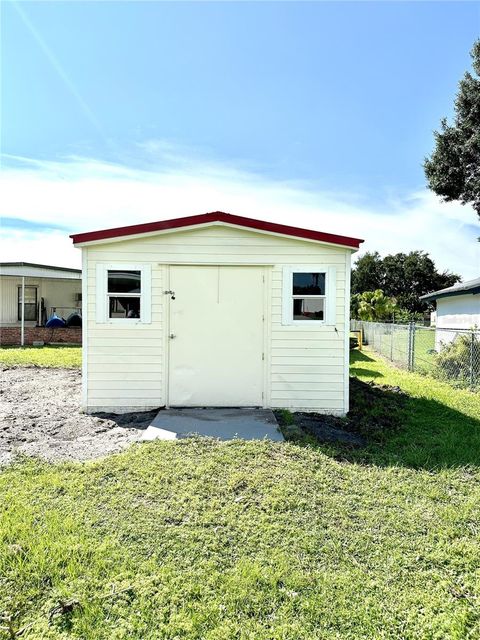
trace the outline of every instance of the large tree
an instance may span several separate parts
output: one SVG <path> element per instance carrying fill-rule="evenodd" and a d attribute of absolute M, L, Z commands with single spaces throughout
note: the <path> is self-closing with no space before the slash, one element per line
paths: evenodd
<path fill-rule="evenodd" d="M 430 256 L 423 251 L 414 251 L 407 254 L 403 253 L 388 255 L 383 258 L 377 253 L 367 253 L 359 258 L 352 271 L 352 294 L 360 294 L 366 291 L 382 290 L 386 296 L 395 298 L 399 308 L 406 309 L 412 313 L 424 311 L 427 305 L 419 299 L 421 295 L 450 286 L 461 280 L 458 275 L 447 272 L 438 272 Z"/>
<path fill-rule="evenodd" d="M 351 284 L 352 292 L 360 294 L 367 291 L 374 291 L 380 288 L 379 283 L 383 277 L 382 258 L 378 252 L 367 252 L 357 261 L 355 267 L 352 272 L 352 280 Z"/>
<path fill-rule="evenodd" d="M 471 53 L 473 61 L 473 68 L 477 78 L 467 71 L 459 85 L 459 89 L 455 102 L 455 116 L 453 124 L 449 125 L 446 119 L 441 120 L 441 130 L 435 132 L 435 148 L 430 157 L 425 160 L 424 167 L 429 187 L 446 201 L 458 200 L 463 204 L 471 203 L 480 218 L 480 39 L 474 45 Z"/>

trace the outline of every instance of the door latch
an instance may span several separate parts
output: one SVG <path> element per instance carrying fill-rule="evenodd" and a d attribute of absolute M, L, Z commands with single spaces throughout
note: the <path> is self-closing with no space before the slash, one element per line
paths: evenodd
<path fill-rule="evenodd" d="M 168 294 L 171 295 L 171 299 L 174 300 L 175 300 L 175 292 L 171 290 L 166 290 L 165 289 L 164 294 Z"/>

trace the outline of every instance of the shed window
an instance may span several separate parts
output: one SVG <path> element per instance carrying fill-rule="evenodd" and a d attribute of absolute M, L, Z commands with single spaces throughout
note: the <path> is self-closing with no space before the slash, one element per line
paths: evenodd
<path fill-rule="evenodd" d="M 325 292 L 326 272 L 292 272 L 292 316 L 294 321 L 299 321 L 312 320 L 323 321 L 325 316 Z"/>
<path fill-rule="evenodd" d="M 151 264 L 121 263 L 112 262 L 108 264 L 102 263 L 97 263 L 95 268 L 96 272 L 95 291 L 96 298 L 95 317 L 97 323 L 106 323 L 128 325 L 136 325 L 142 323 L 151 323 L 152 292 L 151 283 Z"/>
<path fill-rule="evenodd" d="M 322 267 L 315 265 L 315 267 L 310 266 L 293 266 L 284 268 L 283 277 L 282 324 L 289 325 L 335 324 L 335 267 Z"/>
<path fill-rule="evenodd" d="M 141 270 L 108 270 L 107 281 L 108 313 L 108 318 L 128 318 L 139 319 L 141 312 Z"/>

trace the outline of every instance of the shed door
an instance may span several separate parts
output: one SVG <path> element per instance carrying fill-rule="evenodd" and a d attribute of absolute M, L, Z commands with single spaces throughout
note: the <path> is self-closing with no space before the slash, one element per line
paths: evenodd
<path fill-rule="evenodd" d="M 170 270 L 170 288 L 175 296 L 170 301 L 170 329 L 169 406 L 263 406 L 263 326 L 264 294 L 263 269 L 258 267 L 172 266 Z"/>

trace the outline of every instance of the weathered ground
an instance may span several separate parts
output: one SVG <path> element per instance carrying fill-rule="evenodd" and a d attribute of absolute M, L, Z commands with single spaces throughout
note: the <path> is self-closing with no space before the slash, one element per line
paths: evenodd
<path fill-rule="evenodd" d="M 35 367 L 6 367 L 1 371 L 0 380 L 0 464 L 8 463 L 17 454 L 40 457 L 49 461 L 74 460 L 87 460 L 101 457 L 121 450 L 131 443 L 140 439 L 143 429 L 149 425 L 156 412 L 150 412 L 119 415 L 108 414 L 86 415 L 80 411 L 81 385 L 81 371 L 73 369 L 50 369 Z"/>

